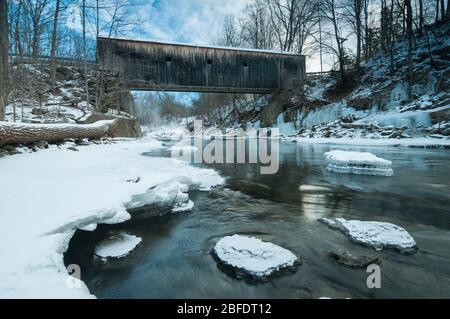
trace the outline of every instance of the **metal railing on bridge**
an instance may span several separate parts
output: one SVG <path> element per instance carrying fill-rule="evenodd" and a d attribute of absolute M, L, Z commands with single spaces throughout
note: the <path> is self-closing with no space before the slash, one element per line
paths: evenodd
<path fill-rule="evenodd" d="M 323 78 L 336 75 L 336 72 L 334 71 L 324 71 L 322 72 L 307 72 L 307 79 L 310 80 L 320 79 Z"/>

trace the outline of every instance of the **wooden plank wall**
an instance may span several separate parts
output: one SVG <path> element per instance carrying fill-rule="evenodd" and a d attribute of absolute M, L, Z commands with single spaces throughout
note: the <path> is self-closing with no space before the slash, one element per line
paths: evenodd
<path fill-rule="evenodd" d="M 99 38 L 97 44 L 98 61 L 108 69 L 120 72 L 121 76 L 131 89 L 151 89 L 212 92 L 220 92 L 268 93 L 280 88 L 288 88 L 296 83 L 301 83 L 306 79 L 305 56 L 258 51 L 253 51 L 184 45 L 114 39 Z"/>

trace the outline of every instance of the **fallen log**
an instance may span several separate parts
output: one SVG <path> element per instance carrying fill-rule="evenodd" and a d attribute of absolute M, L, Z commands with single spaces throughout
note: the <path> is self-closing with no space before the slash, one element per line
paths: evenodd
<path fill-rule="evenodd" d="M 22 144 L 35 142 L 43 140 L 49 142 L 61 141 L 68 138 L 88 138 L 97 139 L 105 136 L 109 134 L 115 124 L 115 120 L 104 120 L 89 124 L 82 125 L 78 124 L 32 124 L 22 123 L 0 122 L 0 144 Z"/>

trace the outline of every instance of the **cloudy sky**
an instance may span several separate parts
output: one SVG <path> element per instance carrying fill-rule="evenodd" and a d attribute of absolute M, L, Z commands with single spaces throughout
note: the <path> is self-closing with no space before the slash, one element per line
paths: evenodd
<path fill-rule="evenodd" d="M 231 15 L 237 18 L 242 16 L 247 5 L 254 0 L 130 0 L 125 10 L 131 13 L 139 22 L 139 27 L 135 30 L 120 35 L 122 37 L 145 40 L 152 40 L 187 43 L 203 45 L 213 44 L 217 41 L 218 35 L 222 29 L 225 17 Z M 67 27 L 81 31 L 80 9 L 76 6 L 68 9 Z M 320 67 L 317 59 L 307 58 L 307 71 L 319 71 Z M 108 21 L 108 14 L 103 11 L 101 20 Z M 93 29 L 92 35 L 96 34 Z M 88 7 L 91 0 L 88 0 Z M 96 5 L 92 2 L 92 6 Z M 324 67 L 328 68 L 328 64 Z"/>
<path fill-rule="evenodd" d="M 140 19 L 145 22 L 142 25 L 142 32 L 139 36 L 143 38 L 165 41 L 172 41 L 199 44 L 213 44 L 222 27 L 224 19 L 228 15 L 240 16 L 251 0 L 151 0 L 145 5 L 141 5 L 138 14 Z"/>

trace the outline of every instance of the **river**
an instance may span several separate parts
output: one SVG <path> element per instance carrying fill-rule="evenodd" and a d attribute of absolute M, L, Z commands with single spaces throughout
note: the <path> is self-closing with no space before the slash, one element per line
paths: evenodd
<path fill-rule="evenodd" d="M 283 142 L 280 146 L 280 169 L 276 175 L 261 175 L 259 164 L 208 164 L 226 178 L 226 184 L 209 192 L 190 192 L 190 198 L 196 203 L 192 211 L 158 216 L 154 214 L 135 214 L 131 221 L 117 225 L 101 225 L 93 232 L 77 231 L 65 256 L 66 264 L 80 264 L 82 279 L 97 298 L 317 298 L 321 297 L 344 298 L 450 298 L 450 150 L 397 147 L 334 146 Z M 295 273 L 278 276 L 265 283 L 252 283 L 232 278 L 220 270 L 209 252 L 221 237 L 233 234 L 251 235 L 287 248 L 300 257 L 302 264 Z M 333 217 L 390 222 L 405 228 L 415 239 L 419 248 L 414 255 L 404 255 L 391 250 L 376 251 L 350 242 L 347 237 L 317 221 L 321 217 Z M 383 177 L 337 174 L 325 171 L 324 153 L 333 149 L 368 151 L 393 162 L 394 177 Z M 95 245 L 113 229 L 123 230 L 143 238 L 142 244 L 127 257 L 103 263 L 94 262 L 93 255 Z M 355 254 L 381 257 L 381 289 L 368 289 L 366 283 L 367 269 L 342 266 L 329 257 L 329 252 L 350 251 Z M 146 156 L 170 156 L 167 149 L 146 154 Z"/>

